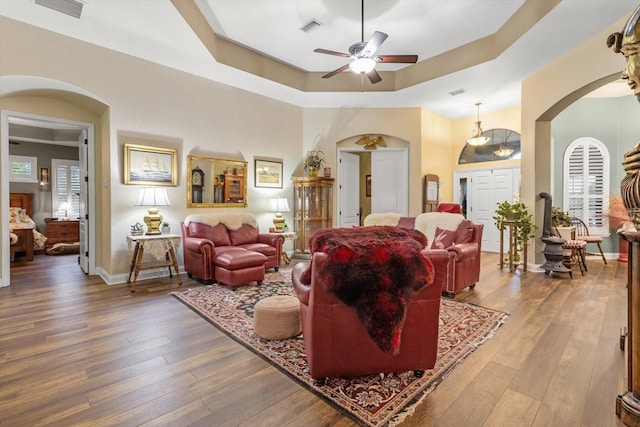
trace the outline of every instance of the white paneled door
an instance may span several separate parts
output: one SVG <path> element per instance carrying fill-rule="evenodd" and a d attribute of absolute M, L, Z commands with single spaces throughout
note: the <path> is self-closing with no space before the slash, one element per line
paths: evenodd
<path fill-rule="evenodd" d="M 360 157 L 359 155 L 341 151 L 339 155 L 338 174 L 339 219 L 339 227 L 351 227 L 360 225 L 360 212 L 359 214 L 360 202 L 359 193 Z"/>
<path fill-rule="evenodd" d="M 519 182 L 519 168 L 505 168 L 503 169 L 495 169 L 479 170 L 471 172 L 471 181 L 469 184 L 468 192 L 469 196 L 467 210 L 467 218 L 476 223 L 484 224 L 482 244 L 482 250 L 489 252 L 499 252 L 500 234 L 493 219 L 497 205 L 505 200 L 512 203 L 515 183 Z M 506 233 L 504 238 L 507 239 Z"/>
<path fill-rule="evenodd" d="M 392 212 L 399 213 L 403 216 L 408 216 L 408 149 L 379 149 L 371 153 L 371 213 L 381 213 Z"/>

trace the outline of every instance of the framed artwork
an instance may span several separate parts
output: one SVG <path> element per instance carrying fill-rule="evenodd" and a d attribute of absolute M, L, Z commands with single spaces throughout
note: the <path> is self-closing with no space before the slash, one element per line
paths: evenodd
<path fill-rule="evenodd" d="M 366 179 L 365 184 L 365 196 L 367 197 L 371 197 L 371 176 L 372 175 L 368 174 L 365 179 Z"/>
<path fill-rule="evenodd" d="M 255 187 L 272 188 L 283 188 L 283 162 L 261 160 L 255 159 Z"/>
<path fill-rule="evenodd" d="M 39 184 L 40 190 L 44 191 L 49 190 L 49 168 L 45 167 L 41 167 L 40 169 L 39 167 Z"/>
<path fill-rule="evenodd" d="M 151 186 L 177 186 L 177 150 L 164 148 L 160 148 L 131 144 L 124 144 L 124 184 Z"/>

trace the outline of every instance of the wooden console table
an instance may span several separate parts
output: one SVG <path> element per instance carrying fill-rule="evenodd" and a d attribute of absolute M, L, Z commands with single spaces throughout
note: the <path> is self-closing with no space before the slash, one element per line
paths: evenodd
<path fill-rule="evenodd" d="M 510 273 L 511 272 L 515 271 L 517 264 L 514 260 L 517 252 L 517 241 L 516 237 L 518 230 L 518 226 L 517 221 L 502 221 L 509 228 L 509 241 L 508 254 L 509 260 L 508 264 Z M 499 266 L 501 270 L 504 266 L 504 229 L 500 231 L 500 257 Z M 527 246 L 525 242 L 523 250 L 523 270 L 527 272 Z"/>
<path fill-rule="evenodd" d="M 131 285 L 131 291 L 135 293 L 135 287 L 140 270 L 162 267 L 168 267 L 170 277 L 173 278 L 171 267 L 173 266 L 178 280 L 178 284 L 182 286 L 182 281 L 179 272 L 175 251 L 180 245 L 182 236 L 173 234 L 161 234 L 159 235 L 145 235 L 135 236 L 131 235 L 127 236 L 127 240 L 129 251 L 133 253 L 127 283 Z M 157 261 L 142 262 L 145 251 L 155 257 Z M 132 273 L 134 276 L 133 283 L 131 280 Z"/>
<path fill-rule="evenodd" d="M 629 243 L 628 252 L 627 290 L 628 294 L 627 315 L 627 376 L 627 391 L 616 398 L 616 413 L 626 426 L 640 426 L 640 232 L 621 232 L 620 236 Z"/>

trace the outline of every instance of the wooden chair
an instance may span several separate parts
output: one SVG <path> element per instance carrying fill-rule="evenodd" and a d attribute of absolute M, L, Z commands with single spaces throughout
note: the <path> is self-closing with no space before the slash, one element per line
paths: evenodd
<path fill-rule="evenodd" d="M 599 236 L 590 236 L 588 228 L 584 221 L 579 218 L 575 217 L 571 217 L 572 224 L 576 229 L 576 240 L 580 240 L 584 241 L 588 244 L 593 243 L 597 244 L 599 251 L 604 263 L 607 264 L 607 261 L 603 252 L 601 245 L 603 238 Z M 594 254 L 586 253 L 589 255 L 596 255 Z"/>
<path fill-rule="evenodd" d="M 571 235 L 568 239 L 564 236 L 562 236 L 557 227 L 554 227 L 555 235 L 564 239 L 565 241 L 562 246 L 564 258 L 563 263 L 567 268 L 571 269 L 573 265 L 578 265 L 582 276 L 587 270 L 585 255 L 587 242 L 583 240 L 577 240 L 575 237 L 575 229 L 572 230 Z"/>

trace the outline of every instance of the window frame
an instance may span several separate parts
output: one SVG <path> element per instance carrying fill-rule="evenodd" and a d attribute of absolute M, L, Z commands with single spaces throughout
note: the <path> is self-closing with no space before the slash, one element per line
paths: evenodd
<path fill-rule="evenodd" d="M 51 159 L 51 209 L 55 217 L 60 218 L 65 214 L 59 210 L 60 204 L 58 198 L 58 165 L 67 165 L 69 173 L 68 179 L 69 185 L 66 192 L 66 201 L 70 203 L 74 208 L 72 214 L 71 219 L 78 219 L 80 214 L 79 210 L 80 196 L 78 193 L 77 197 L 78 201 L 77 205 L 77 209 L 73 202 L 73 193 L 71 187 L 71 167 L 77 167 L 80 173 L 80 165 L 79 160 L 61 159 Z"/>
<path fill-rule="evenodd" d="M 588 226 L 590 235 L 607 237 L 610 235 L 609 228 L 609 220 L 607 215 L 609 203 L 610 191 L 610 155 L 606 145 L 597 139 L 592 137 L 581 137 L 570 143 L 564 151 L 563 164 L 563 211 L 568 211 L 571 216 L 580 217 Z M 602 195 L 592 195 L 588 193 L 589 185 L 589 174 L 584 171 L 589 169 L 589 146 L 597 148 L 601 155 L 602 161 Z M 583 181 L 583 192 L 581 196 L 569 195 L 570 171 L 570 167 L 569 163 L 574 151 L 581 147 L 583 148 L 583 167 L 582 171 Z M 569 198 L 583 198 L 583 216 L 577 215 L 571 211 L 569 203 Z M 600 198 L 602 198 L 600 212 L 596 212 L 595 218 L 590 218 L 589 200 Z M 601 217 L 601 226 L 594 225 L 592 219 L 596 219 L 599 214 Z"/>
<path fill-rule="evenodd" d="M 34 183 L 38 183 L 38 178 L 37 157 L 31 156 L 13 155 L 9 155 L 9 170 L 10 174 L 9 181 L 11 182 Z M 17 162 L 25 164 L 30 164 L 30 174 L 15 174 L 13 171 L 13 164 Z"/>

